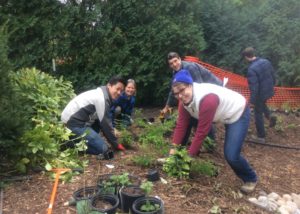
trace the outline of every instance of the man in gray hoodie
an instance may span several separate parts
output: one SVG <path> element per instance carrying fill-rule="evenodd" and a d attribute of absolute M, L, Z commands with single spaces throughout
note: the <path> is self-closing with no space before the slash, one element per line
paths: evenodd
<path fill-rule="evenodd" d="M 191 76 L 193 80 L 193 82 L 200 83 L 210 83 L 221 86 L 223 85 L 223 82 L 211 72 L 210 71 L 199 64 L 194 62 L 182 61 L 178 53 L 174 52 L 170 52 L 169 54 L 168 52 L 167 58 L 169 66 L 172 70 L 172 80 L 179 70 L 184 69 L 188 71 Z M 162 114 L 166 114 L 170 109 L 172 107 L 176 106 L 178 102 L 173 93 L 172 90 L 170 90 L 167 101 L 165 106 L 161 111 Z M 189 127 L 184 138 L 182 142 L 182 145 L 186 145 L 191 132 L 192 127 L 196 126 L 198 122 L 196 119 L 192 119 L 190 123 Z M 208 135 L 211 139 L 215 140 L 215 132 L 213 127 L 212 127 Z"/>

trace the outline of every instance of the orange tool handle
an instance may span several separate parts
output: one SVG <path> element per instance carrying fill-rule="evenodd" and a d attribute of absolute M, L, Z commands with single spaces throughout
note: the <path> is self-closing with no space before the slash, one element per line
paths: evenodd
<path fill-rule="evenodd" d="M 48 212 L 46 213 L 51 214 L 52 212 L 52 211 L 54 203 L 57 190 L 60 174 L 63 172 L 69 171 L 72 169 L 53 169 L 52 171 L 56 172 L 55 181 L 51 195 L 51 197 L 50 202 L 48 208 Z"/>

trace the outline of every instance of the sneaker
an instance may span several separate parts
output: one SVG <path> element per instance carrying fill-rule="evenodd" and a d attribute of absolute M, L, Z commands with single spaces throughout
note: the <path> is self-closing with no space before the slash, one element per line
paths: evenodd
<path fill-rule="evenodd" d="M 117 149 L 123 151 L 125 151 L 126 150 L 124 146 L 122 144 L 118 144 Z"/>
<path fill-rule="evenodd" d="M 251 139 L 250 140 L 256 143 L 265 143 L 265 141 L 266 143 L 265 138 L 255 137 L 257 136 L 251 136 Z"/>
<path fill-rule="evenodd" d="M 258 182 L 246 182 L 241 186 L 241 190 L 240 188 L 241 192 L 242 192 L 246 194 L 248 194 L 254 191 L 256 187 L 257 183 Z"/>
<path fill-rule="evenodd" d="M 270 119 L 269 123 L 269 127 L 271 128 L 276 126 L 277 118 L 276 116 L 271 116 Z"/>

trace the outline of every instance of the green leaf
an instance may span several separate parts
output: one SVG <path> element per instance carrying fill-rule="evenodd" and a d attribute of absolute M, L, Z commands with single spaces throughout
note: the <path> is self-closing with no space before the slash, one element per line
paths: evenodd
<path fill-rule="evenodd" d="M 47 162 L 45 166 L 45 169 L 48 171 L 52 170 L 52 166 Z"/>

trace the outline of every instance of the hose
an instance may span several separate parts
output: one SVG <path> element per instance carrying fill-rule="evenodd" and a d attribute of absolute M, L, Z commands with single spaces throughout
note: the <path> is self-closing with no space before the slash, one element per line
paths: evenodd
<path fill-rule="evenodd" d="M 298 147 L 288 146 L 275 144 L 265 143 L 256 142 L 251 140 L 246 140 L 246 141 L 254 144 L 266 146 L 279 148 L 290 149 L 300 150 L 300 147 Z"/>

